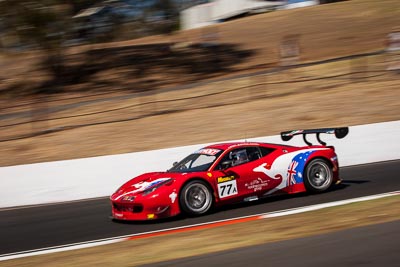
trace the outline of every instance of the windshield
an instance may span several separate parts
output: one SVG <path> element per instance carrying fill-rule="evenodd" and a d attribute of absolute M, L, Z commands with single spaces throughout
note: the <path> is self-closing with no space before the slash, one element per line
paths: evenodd
<path fill-rule="evenodd" d="M 216 149 L 202 149 L 192 154 L 191 154 L 176 164 L 170 169 L 167 171 L 172 172 L 194 172 L 207 171 L 223 151 Z"/>

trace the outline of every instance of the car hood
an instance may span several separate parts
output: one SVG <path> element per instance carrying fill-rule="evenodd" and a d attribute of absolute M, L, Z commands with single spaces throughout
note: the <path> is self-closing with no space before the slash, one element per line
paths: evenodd
<path fill-rule="evenodd" d="M 130 180 L 120 187 L 115 193 L 111 195 L 111 200 L 116 201 L 120 201 L 129 196 L 135 196 L 142 193 L 146 190 L 148 190 L 161 184 L 172 184 L 177 176 L 183 176 L 180 174 L 175 173 L 159 172 L 155 172 L 153 173 L 147 173 L 134 178 Z"/>

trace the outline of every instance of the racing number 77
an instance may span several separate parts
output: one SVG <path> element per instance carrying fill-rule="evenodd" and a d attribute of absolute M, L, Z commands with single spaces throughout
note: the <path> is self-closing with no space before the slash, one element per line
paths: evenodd
<path fill-rule="evenodd" d="M 220 198 L 224 198 L 230 196 L 238 194 L 236 180 L 231 180 L 233 181 L 230 181 L 218 184 L 218 190 L 219 196 Z"/>
<path fill-rule="evenodd" d="M 223 196 L 225 195 L 224 193 L 226 188 L 228 188 L 227 192 L 226 193 L 227 196 L 228 194 L 229 196 L 232 188 L 232 184 L 227 184 L 229 185 L 222 185 L 221 188 L 222 190 L 221 195 Z"/>

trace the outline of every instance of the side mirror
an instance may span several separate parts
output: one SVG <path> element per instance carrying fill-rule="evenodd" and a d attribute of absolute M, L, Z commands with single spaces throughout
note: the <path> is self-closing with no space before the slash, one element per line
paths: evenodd
<path fill-rule="evenodd" d="M 231 160 L 225 160 L 227 161 L 223 161 L 221 164 L 222 170 L 225 170 L 232 166 L 233 161 Z"/>

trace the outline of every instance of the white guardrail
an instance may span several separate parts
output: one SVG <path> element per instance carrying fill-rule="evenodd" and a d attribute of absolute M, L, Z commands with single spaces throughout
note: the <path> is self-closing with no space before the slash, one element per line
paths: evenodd
<path fill-rule="evenodd" d="M 0 167 L 0 208 L 60 202 L 84 199 L 107 196 L 114 192 L 121 184 L 133 177 L 145 172 L 167 170 L 172 164 L 207 144 L 195 145 L 141 152 L 79 159 L 21 165 L 4 167 Z M 322 135 L 321 139 L 335 146 L 341 166 L 345 166 L 400 159 L 400 121 L 387 122 L 356 126 L 350 127 L 348 136 L 343 139 L 337 139 L 332 135 Z M 252 138 L 247 141 L 282 143 L 280 135 L 266 137 Z M 304 145 L 301 136 L 297 136 L 285 144 L 294 145 Z M 308 140 L 314 141 L 311 135 Z"/>

